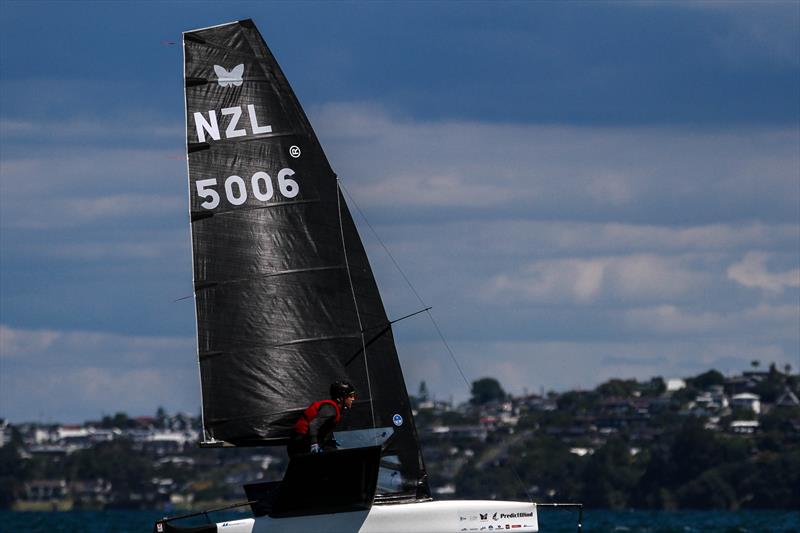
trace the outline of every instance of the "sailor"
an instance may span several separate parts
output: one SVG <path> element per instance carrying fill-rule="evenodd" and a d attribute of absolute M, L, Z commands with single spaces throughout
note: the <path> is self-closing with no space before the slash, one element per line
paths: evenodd
<path fill-rule="evenodd" d="M 350 409 L 356 397 L 355 389 L 351 384 L 345 381 L 336 381 L 330 387 L 330 399 L 322 400 L 312 403 L 303 413 L 296 423 L 287 448 L 290 457 L 306 453 L 318 453 L 324 451 L 336 449 L 337 443 L 333 436 L 333 430 L 341 420 L 344 411 Z"/>

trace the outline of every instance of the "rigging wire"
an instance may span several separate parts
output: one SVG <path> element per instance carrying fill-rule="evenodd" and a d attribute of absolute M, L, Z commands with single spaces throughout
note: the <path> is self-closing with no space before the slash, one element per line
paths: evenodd
<path fill-rule="evenodd" d="M 344 186 L 339 177 L 337 175 L 337 182 L 338 186 L 347 196 L 350 201 L 355 207 L 362 219 L 367 225 L 402 277 L 409 288 L 419 301 L 434 327 L 445 348 L 468 389 L 470 389 L 471 385 L 465 375 L 453 351 L 432 314 L 429 307 L 414 287 L 386 245 L 375 230 L 358 204 L 350 193 Z M 517 479 L 519 483 L 529 500 L 534 503 L 533 499 L 517 470 L 510 461 L 507 464 Z"/>
<path fill-rule="evenodd" d="M 337 207 L 339 226 L 347 274 L 356 313 L 361 339 L 369 398 L 370 398 L 370 408 L 372 420 L 373 430 L 377 428 L 374 410 L 374 405 L 369 368 L 364 335 L 364 330 L 361 319 L 350 268 L 347 251 L 343 227 L 341 204 L 341 182 L 337 175 Z M 375 440 L 375 444 L 378 445 L 378 440 L 377 431 L 372 431 Z"/>
<path fill-rule="evenodd" d="M 467 387 L 470 388 L 471 386 L 462 369 L 462 368 L 432 314 L 429 307 L 414 287 L 386 245 L 368 220 L 358 204 L 353 197 L 341 182 L 340 178 L 337 178 L 341 188 L 355 207 L 359 214 L 380 244 L 383 249 L 389 257 L 409 288 L 424 308 L 427 315 L 434 326 L 450 357 L 457 369 Z"/>

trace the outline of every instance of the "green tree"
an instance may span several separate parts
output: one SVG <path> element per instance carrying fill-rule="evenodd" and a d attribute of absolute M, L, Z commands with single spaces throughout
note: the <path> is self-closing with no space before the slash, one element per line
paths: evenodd
<path fill-rule="evenodd" d="M 495 401 L 501 401 L 506 399 L 507 395 L 498 381 L 493 378 L 486 377 L 473 382 L 471 390 L 472 397 L 470 401 L 473 405 L 480 405 Z"/>
<path fill-rule="evenodd" d="M 752 463 L 742 463 L 738 477 L 740 481 L 740 493 L 746 497 L 746 506 L 750 508 L 775 509 L 800 509 L 800 493 L 797 489 L 800 485 L 800 449 L 796 444 L 793 449 L 785 449 L 778 453 L 770 453 L 762 454 Z"/>
<path fill-rule="evenodd" d="M 534 436 L 524 441 L 518 446 L 511 450 L 511 456 L 515 461 L 517 471 L 532 494 L 537 499 L 552 499 L 558 501 L 576 501 L 580 500 L 582 484 L 580 473 L 583 459 L 569 452 L 569 446 L 556 438 L 547 436 Z"/>
<path fill-rule="evenodd" d="M 666 391 L 666 383 L 662 377 L 658 376 L 659 377 L 653 377 L 644 387 L 644 391 L 645 396 L 659 396 Z"/>
<path fill-rule="evenodd" d="M 157 409 L 155 417 L 156 419 L 156 427 L 162 429 L 166 427 L 166 420 L 168 415 L 165 409 L 161 405 Z"/>
<path fill-rule="evenodd" d="M 720 372 L 714 369 L 708 371 L 691 378 L 687 379 L 687 383 L 691 384 L 695 388 L 701 390 L 706 390 L 710 387 L 716 385 L 724 385 L 725 381 L 724 375 Z"/>
<path fill-rule="evenodd" d="M 598 386 L 595 390 L 600 396 L 608 398 L 611 397 L 630 397 L 638 387 L 638 381 L 631 379 L 627 380 L 617 379 L 612 379 Z"/>
<path fill-rule="evenodd" d="M 728 509 L 733 510 L 738 507 L 738 499 L 735 490 L 719 470 L 708 470 L 678 489 L 676 494 L 680 507 L 684 509 Z"/>
<path fill-rule="evenodd" d="M 773 403 L 782 395 L 786 388 L 788 380 L 785 375 L 778 371 L 774 363 L 769 365 L 769 372 L 764 380 L 757 384 L 753 392 L 759 396 L 762 402 Z"/>
<path fill-rule="evenodd" d="M 671 480 L 674 476 L 673 466 L 670 464 L 667 446 L 657 446 L 650 450 L 650 456 L 644 473 L 638 482 L 631 502 L 633 506 L 641 508 L 652 508 L 668 510 L 672 510 L 678 507 L 671 489 Z"/>
<path fill-rule="evenodd" d="M 420 402 L 425 402 L 429 400 L 429 395 L 428 388 L 424 380 L 420 382 L 418 391 L 417 398 Z"/>
<path fill-rule="evenodd" d="M 107 415 L 102 418 L 100 426 L 104 428 L 119 428 L 121 429 L 133 427 L 135 423 L 132 419 L 131 420 L 125 412 L 118 412 L 112 417 Z"/>
<path fill-rule="evenodd" d="M 19 434 L 15 428 L 12 432 L 11 442 L 0 448 L 0 509 L 9 509 L 21 488 L 24 468 L 20 451 L 22 448 L 22 442 Z"/>
<path fill-rule="evenodd" d="M 90 480 L 100 478 L 110 481 L 116 489 L 129 489 L 142 490 L 153 475 L 153 462 L 143 453 L 134 449 L 131 441 L 124 439 L 119 439 L 111 442 L 100 443 L 90 450 L 81 450 L 69 456 L 64 468 L 68 478 L 75 480 Z"/>
<path fill-rule="evenodd" d="M 455 480 L 457 498 L 465 499 L 476 499 L 481 498 L 513 500 L 521 497 L 525 499 L 525 491 L 511 469 L 507 465 L 497 464 L 489 465 L 479 468 L 475 462 L 470 462 L 461 469 Z"/>
<path fill-rule="evenodd" d="M 593 408 L 597 401 L 597 395 L 595 392 L 579 391 L 568 391 L 559 396 L 556 403 L 559 411 L 565 411 L 570 413 L 574 413 L 582 411 L 587 411 Z"/>
<path fill-rule="evenodd" d="M 583 472 L 583 482 L 584 486 L 583 501 L 587 506 L 614 509 L 620 509 L 628 507 L 632 494 L 643 472 L 642 467 L 635 462 L 634 457 L 630 454 L 628 445 L 623 439 L 616 437 L 611 439 L 591 456 Z"/>

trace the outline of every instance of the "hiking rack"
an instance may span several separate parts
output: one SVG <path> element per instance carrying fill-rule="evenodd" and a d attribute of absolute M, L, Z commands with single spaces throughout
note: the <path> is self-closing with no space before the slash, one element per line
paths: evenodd
<path fill-rule="evenodd" d="M 157 521 L 154 526 L 153 533 L 162 533 L 176 529 L 168 525 L 170 522 L 200 516 L 205 516 L 209 523 L 213 524 L 214 523 L 208 515 L 210 513 L 242 507 L 258 503 L 257 501 L 244 501 L 220 507 L 205 510 L 176 516 L 165 517 Z M 181 530 L 192 531 L 188 528 L 181 528 Z"/>
<path fill-rule="evenodd" d="M 578 509 L 577 529 L 577 533 L 582 533 L 583 519 L 583 504 L 579 503 L 537 503 L 535 507 L 540 508 L 567 509 Z"/>

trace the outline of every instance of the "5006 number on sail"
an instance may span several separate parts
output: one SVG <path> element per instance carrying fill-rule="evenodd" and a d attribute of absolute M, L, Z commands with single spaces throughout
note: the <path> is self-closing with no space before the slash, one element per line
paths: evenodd
<path fill-rule="evenodd" d="M 243 205 L 251 194 L 257 201 L 266 202 L 275 197 L 275 190 L 271 176 L 267 172 L 259 171 L 253 174 L 248 182 L 238 175 L 232 175 L 226 178 L 222 185 L 226 199 L 231 205 L 236 206 Z M 218 181 L 215 177 L 210 179 L 199 180 L 195 182 L 198 196 L 206 200 L 199 205 L 208 210 L 218 207 L 221 201 L 220 191 L 217 191 Z M 291 168 L 283 168 L 278 172 L 276 180 L 278 190 L 281 196 L 287 199 L 291 199 L 297 196 L 300 190 L 298 182 L 291 177 L 296 174 Z"/>

